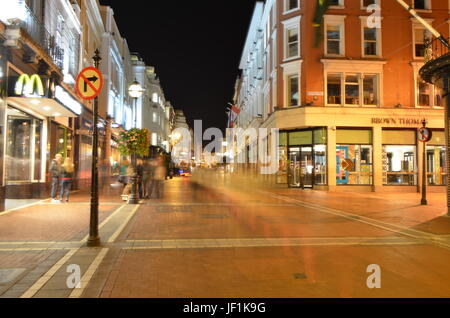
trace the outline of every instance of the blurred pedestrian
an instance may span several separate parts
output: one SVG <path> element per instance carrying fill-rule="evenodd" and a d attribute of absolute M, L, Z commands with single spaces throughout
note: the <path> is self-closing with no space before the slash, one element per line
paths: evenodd
<path fill-rule="evenodd" d="M 137 182 L 138 186 L 138 191 L 139 199 L 142 199 L 143 197 L 143 160 L 141 159 L 140 158 L 137 162 L 136 171 L 138 178 Z"/>
<path fill-rule="evenodd" d="M 129 161 L 128 160 L 124 160 L 121 165 L 120 168 L 119 176 L 118 181 L 120 183 L 124 186 L 122 187 L 125 188 L 129 181 L 127 175 L 127 169 L 129 165 Z"/>
<path fill-rule="evenodd" d="M 132 185 L 131 178 L 133 176 L 134 172 L 132 165 L 127 165 L 125 171 L 124 180 L 127 182 L 124 184 L 124 188 L 122 194 L 122 200 L 127 202 L 132 189 Z"/>
<path fill-rule="evenodd" d="M 59 180 L 61 172 L 62 163 L 63 157 L 60 153 L 56 154 L 54 159 L 52 160 L 50 168 L 50 173 L 52 182 L 51 185 L 51 193 L 52 203 L 59 203 L 59 202 L 56 198 L 59 184 Z"/>
<path fill-rule="evenodd" d="M 60 202 L 64 202 L 63 201 L 65 195 L 66 201 L 67 202 L 69 202 L 69 198 L 72 182 L 73 181 L 74 165 L 70 157 L 66 158 L 61 168 L 60 179 Z"/>
<path fill-rule="evenodd" d="M 147 199 L 149 198 L 149 188 L 152 176 L 152 168 L 150 160 L 145 160 L 143 164 L 143 177 L 142 186 L 143 196 L 146 200 Z"/>
<path fill-rule="evenodd" d="M 151 196 L 154 195 L 156 199 L 161 199 L 163 196 L 163 191 L 164 181 L 166 178 L 167 173 L 163 158 L 159 156 L 154 160 L 153 167 L 153 173 L 151 187 L 149 195 Z"/>

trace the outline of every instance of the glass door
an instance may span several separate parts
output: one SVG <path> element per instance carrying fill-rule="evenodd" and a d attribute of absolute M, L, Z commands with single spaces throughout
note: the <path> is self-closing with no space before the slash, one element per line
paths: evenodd
<path fill-rule="evenodd" d="M 302 187 L 305 188 L 313 188 L 313 176 L 314 172 L 313 153 L 312 147 L 302 147 L 300 156 L 301 160 L 301 179 Z"/>
<path fill-rule="evenodd" d="M 289 151 L 289 158 L 288 177 L 289 187 L 292 187 L 297 188 L 301 187 L 301 169 L 300 162 L 301 164 L 300 155 L 300 148 L 290 148 Z"/>

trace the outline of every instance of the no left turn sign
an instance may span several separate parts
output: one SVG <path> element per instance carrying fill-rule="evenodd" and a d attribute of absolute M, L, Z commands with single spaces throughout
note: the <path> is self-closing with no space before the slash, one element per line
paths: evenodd
<path fill-rule="evenodd" d="M 103 78 L 100 71 L 93 67 L 87 67 L 81 71 L 77 78 L 76 83 L 76 89 L 80 97 L 88 100 L 96 98 L 99 94 L 103 86 Z"/>

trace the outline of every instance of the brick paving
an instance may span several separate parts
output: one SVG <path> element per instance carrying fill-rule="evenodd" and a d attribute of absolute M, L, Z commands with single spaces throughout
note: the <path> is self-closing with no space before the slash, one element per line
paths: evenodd
<path fill-rule="evenodd" d="M 119 196 L 120 188 L 109 188 L 101 197 L 100 213 L 102 248 L 88 249 L 81 240 L 88 234 L 89 206 L 89 193 L 75 193 L 69 205 L 38 204 L 0 216 L 0 269 L 25 268 L 24 272 L 12 281 L 0 286 L 0 297 L 144 297 L 441 297 L 450 297 L 450 277 L 446 268 L 450 260 L 450 218 L 445 216 L 445 194 L 429 193 L 430 206 L 419 206 L 420 194 L 372 193 L 334 193 L 260 187 L 245 187 L 241 184 L 226 186 L 216 183 L 197 184 L 187 177 L 166 181 L 166 198 L 159 200 L 147 200 L 136 206 L 124 205 Z M 382 269 L 382 289 L 372 291 L 366 287 L 366 267 L 371 264 L 379 264 Z M 70 263 L 79 265 L 84 279 L 81 291 L 66 288 L 67 268 Z"/>

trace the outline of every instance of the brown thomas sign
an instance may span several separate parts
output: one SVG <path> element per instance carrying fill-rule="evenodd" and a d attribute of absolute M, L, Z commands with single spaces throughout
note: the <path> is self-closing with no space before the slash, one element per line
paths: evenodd
<path fill-rule="evenodd" d="M 384 124 L 399 125 L 403 125 L 420 126 L 422 122 L 423 119 L 405 118 L 372 118 L 371 121 L 372 124 Z"/>

